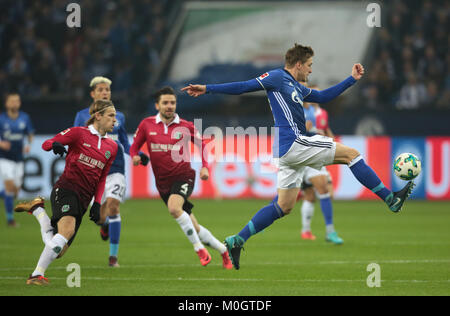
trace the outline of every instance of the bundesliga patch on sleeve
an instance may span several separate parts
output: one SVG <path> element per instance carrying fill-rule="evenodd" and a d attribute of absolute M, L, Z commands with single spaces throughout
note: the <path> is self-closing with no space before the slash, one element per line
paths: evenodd
<path fill-rule="evenodd" d="M 257 77 L 261 80 L 262 80 L 270 75 L 269 74 L 267 71 L 266 73 L 265 73 L 259 77 Z"/>

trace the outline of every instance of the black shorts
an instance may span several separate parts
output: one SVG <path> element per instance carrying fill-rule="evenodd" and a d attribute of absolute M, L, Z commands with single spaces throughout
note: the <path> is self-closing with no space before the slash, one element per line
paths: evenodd
<path fill-rule="evenodd" d="M 159 192 L 161 197 L 167 206 L 170 195 L 174 194 L 181 195 L 184 199 L 185 201 L 183 205 L 183 210 L 190 215 L 192 213 L 192 209 L 194 206 L 190 201 L 189 203 L 188 199 L 192 193 L 194 188 L 194 179 L 190 179 L 186 181 L 178 181 L 173 183 L 171 187 L 171 191 L 168 193 L 163 193 Z"/>
<path fill-rule="evenodd" d="M 82 222 L 82 218 L 87 211 L 82 207 L 77 194 L 74 192 L 66 189 L 60 188 L 54 188 L 51 193 L 52 216 L 51 220 L 51 224 L 57 234 L 57 224 L 62 217 L 67 216 L 73 216 L 76 220 L 75 232 L 73 237 L 69 240 L 68 245 L 70 246 L 73 241 Z"/>

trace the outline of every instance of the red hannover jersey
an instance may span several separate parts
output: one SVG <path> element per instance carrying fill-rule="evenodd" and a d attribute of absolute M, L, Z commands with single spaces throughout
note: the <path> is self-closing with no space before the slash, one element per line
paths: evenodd
<path fill-rule="evenodd" d="M 144 119 L 140 124 L 134 136 L 134 141 L 130 149 L 130 156 L 135 157 L 145 142 L 147 146 L 157 187 L 160 193 L 169 193 L 173 183 L 180 180 L 195 179 L 195 172 L 191 167 L 190 163 L 191 159 L 190 154 L 191 142 L 201 147 L 201 153 L 205 147 L 205 143 L 201 138 L 193 123 L 182 119 L 177 115 L 173 121 L 168 125 L 163 122 L 158 114 Z M 202 155 L 202 167 L 208 167 L 206 153 Z"/>
<path fill-rule="evenodd" d="M 117 153 L 118 145 L 106 135 L 102 137 L 92 125 L 88 127 L 72 127 L 58 134 L 54 137 L 44 142 L 42 148 L 47 151 L 52 150 L 52 143 L 58 142 L 64 145 L 69 145 L 64 172 L 55 184 L 55 188 L 62 188 L 70 190 L 78 194 L 82 206 L 86 210 L 94 195 L 96 202 L 100 203 L 104 190 L 106 178 L 112 163 L 115 159 Z"/>
<path fill-rule="evenodd" d="M 327 111 L 319 107 L 320 108 L 317 108 L 315 112 L 316 120 L 316 127 L 318 131 L 325 133 L 329 126 L 328 119 L 328 115 Z"/>

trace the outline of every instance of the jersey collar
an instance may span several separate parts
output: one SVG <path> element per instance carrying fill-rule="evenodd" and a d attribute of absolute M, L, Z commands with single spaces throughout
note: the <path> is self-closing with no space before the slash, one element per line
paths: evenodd
<path fill-rule="evenodd" d="M 175 117 L 174 119 L 170 124 L 169 122 L 168 126 L 174 123 L 177 124 L 181 123 L 180 122 L 180 118 L 177 113 L 176 115 L 175 113 Z M 156 118 L 155 120 L 156 124 L 160 124 L 158 123 L 163 122 L 164 125 L 164 123 L 161 118 L 160 115 L 160 114 L 159 112 L 157 116 L 156 114 Z"/>
<path fill-rule="evenodd" d="M 107 133 L 103 136 L 101 136 L 99 132 L 94 128 L 93 124 L 92 124 L 88 126 L 89 129 L 92 134 L 98 136 L 102 138 L 108 138 L 108 134 Z"/>

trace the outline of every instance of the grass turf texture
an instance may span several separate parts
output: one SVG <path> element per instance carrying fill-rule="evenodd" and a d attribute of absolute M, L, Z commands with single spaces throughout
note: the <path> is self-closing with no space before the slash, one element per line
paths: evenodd
<path fill-rule="evenodd" d="M 34 217 L 27 214 L 15 214 L 20 227 L 16 229 L 5 227 L 4 210 L 1 205 L 0 240 L 0 295 L 83 295 L 222 296 L 357 295 L 450 295 L 450 202 L 408 201 L 400 214 L 393 214 L 379 201 L 335 201 L 335 227 L 345 242 L 341 247 L 326 243 L 324 222 L 317 202 L 312 228 L 317 241 L 304 241 L 300 239 L 301 218 L 298 204 L 292 214 L 280 220 L 248 241 L 241 256 L 241 270 L 222 270 L 220 254 L 210 249 L 213 260 L 209 266 L 202 268 L 192 246 L 160 200 L 130 200 L 121 206 L 122 232 L 119 256 L 120 269 L 107 267 L 109 244 L 100 240 L 98 228 L 86 216 L 74 243 L 64 257 L 53 262 L 46 274 L 52 284 L 47 287 L 26 286 L 25 280 L 34 269 L 43 248 L 39 227 Z M 251 200 L 209 201 L 199 200 L 195 202 L 194 212 L 201 225 L 207 227 L 221 242 L 227 236 L 238 232 L 267 201 Z M 78 263 L 81 268 L 81 288 L 67 288 L 66 280 L 70 273 L 65 270 L 69 263 Z M 370 274 L 366 267 L 371 263 L 378 263 L 381 269 L 381 288 L 369 288 L 365 282 Z M 48 201 L 47 212 L 51 214 Z"/>

